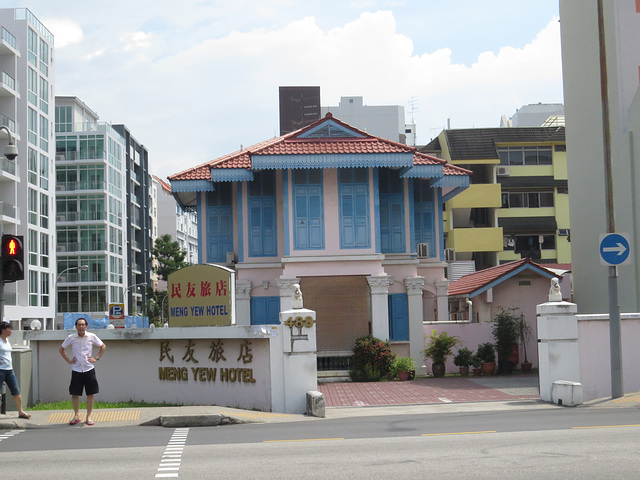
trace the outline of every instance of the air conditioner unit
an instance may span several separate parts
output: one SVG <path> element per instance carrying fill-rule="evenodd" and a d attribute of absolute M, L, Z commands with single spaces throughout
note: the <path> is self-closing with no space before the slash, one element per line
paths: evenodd
<path fill-rule="evenodd" d="M 57 155 L 55 157 L 56 162 L 57 161 L 65 161 L 66 159 L 65 155 L 61 154 Z"/>
<path fill-rule="evenodd" d="M 561 236 L 569 236 L 570 234 L 570 229 L 559 229 L 558 231 L 558 235 Z"/>
<path fill-rule="evenodd" d="M 234 252 L 232 251 L 226 253 L 226 265 L 228 266 L 232 266 L 237 263 L 237 260 Z"/>
<path fill-rule="evenodd" d="M 505 166 L 498 166 L 496 169 L 496 175 L 499 176 L 508 176 L 510 175 L 510 171 L 509 167 Z"/>
<path fill-rule="evenodd" d="M 59 185 L 56 185 L 56 191 L 63 191 L 65 190 L 65 186 L 61 184 L 57 184 Z"/>
<path fill-rule="evenodd" d="M 420 258 L 428 258 L 429 256 L 429 244 L 427 243 L 421 243 L 417 244 L 417 257 Z"/>
<path fill-rule="evenodd" d="M 447 248 L 444 250 L 445 256 L 445 261 L 449 262 L 453 262 L 456 260 L 455 249 L 451 248 Z"/>
<path fill-rule="evenodd" d="M 59 252 L 66 252 L 66 246 L 62 245 L 59 245 L 56 247 L 56 251 Z"/>
<path fill-rule="evenodd" d="M 57 215 L 59 216 L 56 216 L 56 221 L 61 222 L 61 221 L 65 221 L 65 216 L 61 215 Z"/>

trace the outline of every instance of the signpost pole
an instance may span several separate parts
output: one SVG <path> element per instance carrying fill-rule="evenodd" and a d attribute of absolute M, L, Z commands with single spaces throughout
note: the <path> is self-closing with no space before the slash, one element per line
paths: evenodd
<path fill-rule="evenodd" d="M 603 135 L 604 162 L 607 232 L 615 233 L 615 215 L 613 191 L 613 181 L 611 155 L 610 124 L 608 90 L 607 65 L 605 38 L 604 11 L 603 0 L 597 0 L 597 7 L 599 46 L 600 74 Z M 609 299 L 610 354 L 611 366 L 611 398 L 623 397 L 621 346 L 620 308 L 618 302 L 618 275 L 617 266 L 611 265 L 609 269 L 608 291 Z"/>

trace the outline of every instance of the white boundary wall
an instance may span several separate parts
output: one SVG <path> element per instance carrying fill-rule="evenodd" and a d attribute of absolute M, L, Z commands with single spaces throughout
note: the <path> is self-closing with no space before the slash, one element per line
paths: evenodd
<path fill-rule="evenodd" d="M 313 316 L 313 328 L 305 328 L 306 341 L 294 341 L 294 352 L 291 354 L 290 328 L 283 325 L 205 327 L 93 330 L 108 345 L 104 357 L 95 365 L 101 392 L 95 397 L 99 401 L 115 402 L 132 400 L 153 403 L 168 403 L 184 405 L 215 405 L 284 413 L 304 413 L 306 406 L 306 391 L 317 390 L 317 377 L 315 343 L 315 312 L 304 309 L 291 311 L 296 315 Z M 24 339 L 29 341 L 33 352 L 32 390 L 34 401 L 49 402 L 67 400 L 71 368 L 61 357 L 58 350 L 63 340 L 74 331 L 24 331 Z M 289 312 L 282 312 L 281 316 L 286 319 Z"/>

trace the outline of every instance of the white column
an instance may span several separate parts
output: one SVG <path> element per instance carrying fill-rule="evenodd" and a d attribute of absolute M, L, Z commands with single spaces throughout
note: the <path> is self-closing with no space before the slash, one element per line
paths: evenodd
<path fill-rule="evenodd" d="M 448 280 L 440 280 L 435 282 L 436 291 L 437 313 L 437 321 L 448 321 L 449 319 L 448 291 L 449 281 Z"/>
<path fill-rule="evenodd" d="M 580 382 L 579 348 L 578 337 L 577 305 L 569 302 L 548 302 L 537 306 L 538 353 L 539 369 L 540 399 L 552 403 L 552 390 L 554 382 L 559 381 Z"/>
<path fill-rule="evenodd" d="M 251 289 L 252 285 L 250 280 L 236 280 L 236 325 L 240 326 L 243 325 L 251 325 L 251 313 L 250 309 Z"/>
<path fill-rule="evenodd" d="M 277 285 L 280 290 L 280 311 L 286 311 L 292 309 L 292 300 L 294 291 L 293 286 L 295 284 L 300 284 L 300 278 L 282 278 L 282 277 L 277 280 Z"/>
<path fill-rule="evenodd" d="M 371 276 L 367 277 L 371 293 L 372 335 L 384 341 L 389 339 L 388 295 L 389 286 L 393 283 L 393 278 L 384 274 L 379 276 Z"/>
<path fill-rule="evenodd" d="M 425 377 L 427 373 L 424 364 L 424 354 L 423 356 L 424 344 L 423 313 L 423 288 L 425 281 L 425 277 L 415 276 L 417 277 L 408 277 L 404 279 L 408 297 L 409 344 L 410 348 L 410 355 L 416 363 L 416 375 Z"/>

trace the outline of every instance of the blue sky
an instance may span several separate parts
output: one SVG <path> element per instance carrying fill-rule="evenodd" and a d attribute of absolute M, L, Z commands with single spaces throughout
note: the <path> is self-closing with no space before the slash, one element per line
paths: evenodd
<path fill-rule="evenodd" d="M 322 105 L 337 105 L 341 96 L 363 95 L 365 105 L 404 105 L 410 122 L 409 101 L 415 99 L 418 143 L 428 143 L 450 120 L 452 128 L 498 126 L 502 115 L 512 116 L 516 109 L 528 103 L 562 103 L 562 89 L 558 0 L 179 0 L 148 0 L 95 2 L 37 0 L 10 2 L 0 0 L 0 8 L 27 7 L 55 34 L 55 83 L 57 95 L 75 95 L 100 115 L 102 121 L 126 124 L 136 138 L 149 149 L 152 172 L 163 177 L 269 138 L 278 133 L 278 85 L 320 85 Z"/>

